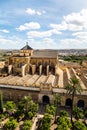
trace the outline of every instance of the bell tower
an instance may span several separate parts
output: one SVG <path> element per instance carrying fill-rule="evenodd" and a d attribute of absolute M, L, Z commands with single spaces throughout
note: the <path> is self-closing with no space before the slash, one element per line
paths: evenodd
<path fill-rule="evenodd" d="M 26 44 L 20 51 L 20 56 L 27 56 L 25 57 L 30 56 L 33 54 L 33 50 L 28 44 L 28 42 L 26 42 Z"/>

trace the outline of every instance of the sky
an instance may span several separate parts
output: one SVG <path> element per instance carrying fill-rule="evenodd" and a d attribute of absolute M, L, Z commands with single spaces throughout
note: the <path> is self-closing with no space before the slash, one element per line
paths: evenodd
<path fill-rule="evenodd" d="M 26 45 L 26 42 L 28 42 L 28 45 L 35 49 L 87 49 L 87 0 L 0 0 L 0 49 L 19 49 Z"/>

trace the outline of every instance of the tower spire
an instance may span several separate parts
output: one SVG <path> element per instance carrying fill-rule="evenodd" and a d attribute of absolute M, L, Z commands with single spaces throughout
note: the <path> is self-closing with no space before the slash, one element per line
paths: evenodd
<path fill-rule="evenodd" d="M 26 42 L 26 45 L 28 45 L 28 42 Z"/>

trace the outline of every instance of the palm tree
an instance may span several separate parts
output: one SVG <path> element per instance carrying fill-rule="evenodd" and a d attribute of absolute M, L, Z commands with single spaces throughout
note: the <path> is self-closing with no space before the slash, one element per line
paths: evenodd
<path fill-rule="evenodd" d="M 72 100 L 71 111 L 71 124 L 72 122 L 72 118 L 73 110 L 74 102 L 74 98 L 76 94 L 81 94 L 82 89 L 78 79 L 76 77 L 72 77 L 69 81 L 68 85 L 65 87 L 67 91 L 68 94 L 71 94 L 72 98 L 71 96 Z"/>
<path fill-rule="evenodd" d="M 58 109 L 58 107 L 61 103 L 61 96 L 59 94 L 55 94 L 54 97 L 54 105 L 56 106 L 55 119 L 55 123 L 56 121 L 56 117 Z"/>

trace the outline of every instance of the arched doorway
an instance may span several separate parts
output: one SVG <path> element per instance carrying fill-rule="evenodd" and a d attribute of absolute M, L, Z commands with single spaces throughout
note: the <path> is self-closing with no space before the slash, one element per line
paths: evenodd
<path fill-rule="evenodd" d="M 44 95 L 42 98 L 42 101 L 44 105 L 51 103 L 50 102 L 49 96 Z"/>
<path fill-rule="evenodd" d="M 72 101 L 69 97 L 67 100 L 66 98 L 66 103 L 64 104 L 68 107 L 71 107 L 72 105 Z"/>
<path fill-rule="evenodd" d="M 77 104 L 77 107 L 84 108 L 84 100 L 79 100 Z"/>

